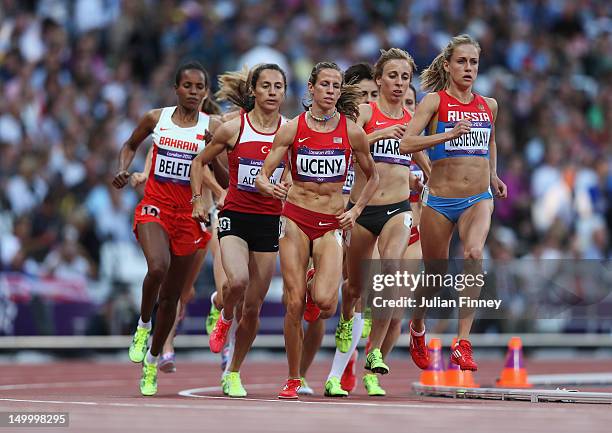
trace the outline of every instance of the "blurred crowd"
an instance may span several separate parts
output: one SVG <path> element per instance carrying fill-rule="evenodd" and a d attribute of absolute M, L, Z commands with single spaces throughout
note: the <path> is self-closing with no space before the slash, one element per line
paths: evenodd
<path fill-rule="evenodd" d="M 213 78 L 221 72 L 264 61 L 278 63 L 289 72 L 290 90 L 283 110 L 288 116 L 298 113 L 310 70 L 315 62 L 330 59 L 345 67 L 359 61 L 375 61 L 381 48 L 396 46 L 409 51 L 422 71 L 453 35 L 465 32 L 477 38 L 482 48 L 476 91 L 496 98 L 500 107 L 496 127 L 499 173 L 509 188 L 508 200 L 497 202 L 490 240 L 492 256 L 601 259 L 611 257 L 612 139 L 607 125 L 612 125 L 612 3 L 604 0 L 207 0 L 0 0 L 0 256 L 2 269 L 37 275 L 99 279 L 102 273 L 118 274 L 105 260 L 112 260 L 113 245 L 135 245 L 131 229 L 132 212 L 140 193 L 129 188 L 119 191 L 110 186 L 120 148 L 146 110 L 174 104 L 173 73 L 180 62 L 194 58 L 204 64 Z M 136 170 L 143 167 L 146 144 L 132 166 Z M 412 81 L 419 90 L 418 72 Z"/>

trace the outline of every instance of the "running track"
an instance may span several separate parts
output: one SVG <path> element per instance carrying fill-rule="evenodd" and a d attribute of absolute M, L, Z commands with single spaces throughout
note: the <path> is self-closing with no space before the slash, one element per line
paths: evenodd
<path fill-rule="evenodd" d="M 158 396 L 141 398 L 138 388 L 140 366 L 126 363 L 65 362 L 31 365 L 5 365 L 0 376 L 0 411 L 35 411 L 70 412 L 70 428 L 0 428 L 0 432 L 116 432 L 241 432 L 343 432 L 347 431 L 386 432 L 501 432 L 609 432 L 612 424 L 612 409 L 610 405 L 512 402 L 421 397 L 412 392 L 410 384 L 418 378 L 419 372 L 403 357 L 391 362 L 392 375 L 382 379 L 381 383 L 389 395 L 384 398 L 368 398 L 360 382 L 350 398 L 338 400 L 315 396 L 297 402 L 278 401 L 276 397 L 286 373 L 286 363 L 277 360 L 269 362 L 247 360 L 241 376 L 250 396 L 242 401 L 223 396 L 218 385 L 220 370 L 217 363 L 181 363 L 179 354 L 178 372 L 169 376 L 160 372 Z M 611 361 L 584 359 L 570 362 L 528 361 L 529 373 L 611 372 Z M 498 374 L 502 361 L 482 361 L 476 379 L 483 385 L 490 385 Z M 315 362 L 308 381 L 320 394 L 331 360 Z"/>

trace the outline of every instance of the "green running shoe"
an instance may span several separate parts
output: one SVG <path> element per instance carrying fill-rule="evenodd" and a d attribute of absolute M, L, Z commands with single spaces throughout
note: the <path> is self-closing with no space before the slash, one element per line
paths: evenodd
<path fill-rule="evenodd" d="M 386 391 L 380 387 L 377 375 L 372 373 L 363 375 L 363 383 L 369 396 L 386 396 Z"/>
<path fill-rule="evenodd" d="M 363 316 L 363 327 L 361 337 L 365 339 L 369 337 L 371 331 L 372 325 L 371 309 L 367 307 L 364 311 Z"/>
<path fill-rule="evenodd" d="M 347 397 L 349 393 L 347 391 L 343 390 L 341 386 L 340 379 L 336 377 L 332 377 L 326 381 L 325 386 L 325 390 L 324 395 L 330 397 Z"/>
<path fill-rule="evenodd" d="M 352 340 L 352 332 L 354 317 L 349 320 L 344 320 L 341 314 L 337 327 L 335 337 L 336 346 L 340 352 L 345 353 L 349 351 L 351 346 Z"/>
<path fill-rule="evenodd" d="M 211 334 L 216 324 L 220 317 L 221 312 L 215 307 L 214 303 L 211 303 L 211 307 L 209 313 L 209 314 L 206 319 L 206 330 L 208 335 L 212 335 Z"/>
<path fill-rule="evenodd" d="M 380 349 L 373 349 L 368 354 L 366 360 L 365 369 L 369 370 L 373 373 L 385 374 L 389 373 L 389 367 L 384 363 L 382 355 Z"/>
<path fill-rule="evenodd" d="M 129 348 L 129 357 L 132 362 L 136 363 L 140 363 L 144 360 L 148 347 L 148 339 L 151 329 L 138 327 L 135 333 Z"/>
<path fill-rule="evenodd" d="M 148 364 L 144 359 L 143 364 L 142 375 L 140 383 L 140 391 L 143 396 L 154 396 L 157 392 L 157 364 Z"/>
<path fill-rule="evenodd" d="M 223 374 L 220 381 L 221 385 L 221 389 L 222 389 L 224 395 L 228 395 L 228 393 L 226 383 L 226 379 L 227 375 L 225 374 Z"/>
<path fill-rule="evenodd" d="M 239 372 L 229 372 L 225 377 L 225 387 L 227 391 L 227 396 L 232 397 L 239 398 L 247 396 L 247 392 L 242 385 Z"/>

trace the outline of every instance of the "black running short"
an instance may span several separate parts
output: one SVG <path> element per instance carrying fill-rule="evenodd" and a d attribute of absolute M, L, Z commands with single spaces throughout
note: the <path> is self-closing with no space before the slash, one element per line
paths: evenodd
<path fill-rule="evenodd" d="M 411 211 L 410 203 L 408 199 L 397 203 L 385 205 L 372 205 L 366 206 L 356 221 L 359 224 L 376 236 L 379 236 L 385 224 L 396 215 L 400 214 L 407 211 Z M 347 207 L 347 211 L 355 205 L 349 201 Z"/>
<path fill-rule="evenodd" d="M 279 243 L 279 225 L 280 215 L 275 215 L 253 214 L 227 210 L 221 210 L 218 216 L 218 236 L 220 240 L 226 236 L 236 236 L 246 241 L 250 251 L 257 252 L 277 252 Z"/>

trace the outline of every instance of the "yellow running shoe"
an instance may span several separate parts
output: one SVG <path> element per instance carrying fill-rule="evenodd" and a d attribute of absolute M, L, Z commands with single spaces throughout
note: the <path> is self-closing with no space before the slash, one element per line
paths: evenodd
<path fill-rule="evenodd" d="M 216 324 L 220 317 L 221 311 L 216 308 L 214 303 L 211 303 L 211 307 L 209 313 L 209 314 L 206 319 L 206 331 L 208 335 L 212 335 L 211 334 Z"/>
<path fill-rule="evenodd" d="M 157 394 L 157 364 L 148 364 L 144 359 L 143 364 L 142 375 L 140 383 L 140 391 L 143 396 L 151 396 Z"/>
<path fill-rule="evenodd" d="M 232 397 L 239 398 L 247 396 L 247 392 L 243 386 L 241 382 L 240 376 L 239 372 L 229 372 L 225 377 L 225 387 L 227 391 L 227 396 Z"/>
<path fill-rule="evenodd" d="M 147 328 L 138 327 L 135 333 L 129 348 L 129 357 L 132 362 L 136 363 L 140 363 L 144 360 L 148 347 L 148 338 L 151 330 Z"/>
<path fill-rule="evenodd" d="M 347 397 L 349 393 L 341 387 L 340 379 L 333 376 L 327 380 L 325 384 L 325 390 L 324 395 L 330 397 Z"/>
<path fill-rule="evenodd" d="M 364 386 L 369 396 L 386 396 L 386 391 L 380 387 L 377 374 L 370 373 L 363 376 L 363 380 Z"/>
<path fill-rule="evenodd" d="M 389 373 L 389 367 L 384 363 L 382 355 L 380 349 L 372 349 L 368 354 L 366 358 L 365 369 L 369 370 L 373 373 L 385 374 Z"/>
<path fill-rule="evenodd" d="M 349 320 L 345 320 L 341 314 L 337 327 L 335 337 L 336 346 L 340 352 L 344 353 L 348 352 L 351 346 L 352 340 L 352 332 L 354 317 Z"/>

